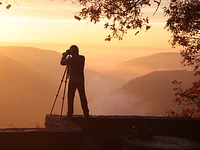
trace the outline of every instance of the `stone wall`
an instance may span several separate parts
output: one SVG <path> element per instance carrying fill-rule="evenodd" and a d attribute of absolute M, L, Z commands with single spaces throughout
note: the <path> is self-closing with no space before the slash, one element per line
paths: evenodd
<path fill-rule="evenodd" d="M 1 149 L 6 150 L 37 150 L 82 150 L 84 145 L 84 138 L 83 131 L 74 123 L 70 121 L 63 121 L 65 122 L 60 121 L 60 118 L 55 118 L 57 119 L 50 117 L 49 119 L 47 115 L 46 120 L 46 124 L 47 128 L 24 128 L 16 129 L 18 128 L 8 129 L 0 129 L 0 145 Z"/>

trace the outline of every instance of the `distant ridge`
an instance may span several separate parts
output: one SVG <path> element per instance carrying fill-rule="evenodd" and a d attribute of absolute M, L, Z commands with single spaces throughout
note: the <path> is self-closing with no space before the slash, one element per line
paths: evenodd
<path fill-rule="evenodd" d="M 126 61 L 118 65 L 110 71 L 106 73 L 109 75 L 113 75 L 118 78 L 124 80 L 125 82 L 136 77 L 149 73 L 153 71 L 164 70 L 186 69 L 190 69 L 186 67 L 183 67 L 181 64 L 181 58 L 180 53 L 176 52 L 164 52 L 162 53 L 158 53 L 143 57 L 141 57 Z"/>
<path fill-rule="evenodd" d="M 57 52 L 53 50 L 46 50 L 38 48 L 22 46 L 0 46 L 0 55 L 5 56 L 12 59 L 17 61 L 21 63 L 31 69 L 39 73 L 41 73 L 47 76 L 52 80 L 56 82 L 60 81 L 60 79 L 63 73 L 65 67 L 64 67 L 60 65 L 61 53 Z M 86 77 L 93 78 L 90 76 L 97 75 L 98 75 L 98 73 L 94 71 L 90 70 L 86 68 L 85 71 Z"/>
<path fill-rule="evenodd" d="M 34 125 L 34 121 L 38 122 L 41 126 L 43 123 L 45 114 L 49 113 L 51 107 L 60 83 L 65 67 L 60 65 L 61 53 L 51 50 L 45 50 L 37 48 L 32 47 L 16 46 L 0 46 L 0 59 L 1 65 L 0 72 L 0 91 L 1 99 L 0 112 L 1 110 L 0 116 L 2 120 L 6 119 L 7 121 L 0 123 L 0 127 L 7 127 L 10 122 L 17 126 L 22 126 L 26 124 L 28 128 L 28 126 Z M 93 99 L 96 94 L 97 89 L 94 85 L 98 85 L 95 79 L 99 77 L 99 73 L 92 70 L 86 68 L 85 71 L 86 84 L 87 90 L 86 90 L 89 103 Z M 75 114 L 82 114 L 82 112 L 79 97 L 75 96 Z M 60 111 L 59 103 L 58 103 L 56 111 L 54 112 L 59 113 Z M 25 115 L 30 114 L 29 119 L 31 120 L 27 120 Z M 63 90 L 62 88 L 59 96 L 62 96 Z M 61 97 L 59 97 L 57 101 L 61 102 Z M 21 122 L 18 121 L 21 116 Z M 14 110 L 12 106 L 16 107 Z M 17 113 L 15 115 L 9 115 Z M 63 112 L 66 113 L 66 111 Z"/>
<path fill-rule="evenodd" d="M 161 68 L 165 67 L 167 68 L 172 66 L 175 67 L 180 67 L 180 63 L 181 57 L 180 53 L 176 52 L 165 52 L 161 53 L 157 53 L 147 56 L 141 57 L 126 61 L 118 65 L 117 67 L 120 66 L 128 65 L 129 66 L 135 65 L 147 67 L 147 65 L 149 69 L 151 67 L 154 68 Z M 175 66 L 172 65 L 177 65 Z M 173 62 L 174 61 L 176 62 Z"/>
<path fill-rule="evenodd" d="M 110 72 L 102 76 L 97 72 L 85 68 L 86 84 L 86 90 L 92 113 L 92 110 L 103 109 L 104 113 L 114 111 L 117 113 L 125 114 L 154 115 L 163 115 L 164 113 L 169 107 L 174 106 L 178 109 L 173 101 L 174 96 L 172 90 L 173 86 L 171 82 L 174 79 L 187 80 L 186 85 L 188 85 L 194 76 L 188 71 L 181 71 L 175 69 L 183 69 L 178 58 L 180 58 L 179 53 L 160 53 L 127 61 L 118 65 Z M 0 71 L 1 91 L 1 99 L 0 111 L 2 111 L 2 120 L 7 119 L 4 125 L 6 126 L 10 122 L 17 125 L 22 125 L 27 118 L 21 118 L 24 115 L 30 114 L 29 126 L 34 121 L 41 123 L 44 118 L 44 113 L 48 113 L 53 101 L 65 67 L 59 65 L 61 55 L 62 54 L 52 50 L 45 50 L 31 47 L 11 46 L 7 46 L 5 47 L 0 47 L 0 55 L 1 67 Z M 82 113 L 79 102 L 80 101 L 75 99 L 75 112 Z M 121 87 L 117 92 L 126 96 L 127 97 L 114 97 L 113 90 L 119 87 Z M 123 83 L 119 79 L 123 78 Z M 120 81 L 120 84 L 115 81 Z M 13 115 L 17 118 L 12 118 Z"/>
<path fill-rule="evenodd" d="M 30 127 L 30 126 L 34 127 L 36 122 L 41 126 L 43 126 L 43 119 L 44 115 L 48 112 L 50 107 L 50 103 L 52 103 L 52 98 L 53 94 L 56 89 L 54 83 L 51 82 L 46 76 L 39 73 L 29 68 L 17 61 L 7 57 L 0 55 L 0 93 L 1 97 L 0 104 L 0 119 L 1 117 L 0 127 L 7 127 L 11 124 L 16 127 Z"/>
<path fill-rule="evenodd" d="M 61 74 L 61 73 L 63 69 L 64 68 L 59 65 L 60 57 L 61 54 L 55 51 L 51 50 L 43 50 L 38 48 L 19 46 L 1 46 L 0 49 L 0 55 L 5 56 L 14 60 L 16 60 L 23 64 L 24 65 L 39 73 L 41 73 L 49 77 L 53 80 L 53 79 L 57 79 L 59 74 Z M 52 74 L 53 71 L 58 73 L 58 75 L 56 74 Z"/>

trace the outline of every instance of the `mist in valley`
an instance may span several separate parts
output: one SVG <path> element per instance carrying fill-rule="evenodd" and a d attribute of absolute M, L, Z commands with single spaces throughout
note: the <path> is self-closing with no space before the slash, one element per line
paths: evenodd
<path fill-rule="evenodd" d="M 130 59 L 124 60 L 125 58 L 112 62 L 112 57 L 109 64 L 109 57 L 104 60 L 102 55 L 88 58 L 89 53 L 86 53 L 85 80 L 86 92 L 89 104 L 90 114 L 93 115 L 150 115 L 163 116 L 165 111 L 172 107 L 179 109 L 173 100 L 174 97 L 173 86 L 171 82 L 174 79 L 179 79 L 185 81 L 185 87 L 189 86 L 191 82 L 195 79 L 190 71 L 182 70 L 185 69 L 190 70 L 190 68 L 183 68 L 180 64 L 181 58 L 179 53 L 166 52 L 164 53 L 158 53 L 140 57 L 137 58 L 129 56 Z M 44 126 L 44 119 L 46 114 L 49 114 L 59 86 L 65 67 L 60 66 L 61 53 L 53 50 L 45 50 L 31 47 L 11 46 L 2 46 L 0 49 L 0 83 L 0 94 L 1 92 L 0 109 L 1 127 L 34 127 L 37 125 Z M 60 112 L 63 89 L 61 89 L 53 113 L 60 114 Z M 82 114 L 82 112 L 78 92 L 76 92 L 75 101 L 75 114 Z M 63 115 L 66 114 L 67 103 L 67 98 L 66 96 Z M 105 66 L 107 62 L 109 65 Z"/>

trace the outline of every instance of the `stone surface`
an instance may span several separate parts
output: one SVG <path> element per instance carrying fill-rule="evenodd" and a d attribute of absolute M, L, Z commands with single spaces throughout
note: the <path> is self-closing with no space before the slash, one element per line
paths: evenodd
<path fill-rule="evenodd" d="M 146 140 L 142 141 L 144 140 L 134 139 L 136 140 L 130 140 L 128 141 L 134 145 L 136 145 L 142 147 L 150 148 L 159 149 L 180 150 L 200 149 L 200 144 L 194 141 L 189 140 L 184 138 L 175 137 L 171 136 L 153 136 L 152 139 Z"/>
<path fill-rule="evenodd" d="M 73 122 L 72 121 L 72 120 L 62 116 L 62 117 L 58 115 L 46 115 L 45 120 L 45 125 L 46 129 L 61 130 L 68 130 L 72 132 L 82 132 L 83 130 Z"/>
<path fill-rule="evenodd" d="M 141 116 L 92 116 L 85 118 L 80 115 L 74 115 L 70 121 L 67 117 L 60 117 L 60 115 L 50 115 L 52 116 L 47 115 L 45 124 L 48 129 L 68 129 L 76 131 L 84 130 L 84 137 L 89 137 L 100 149 L 104 150 L 108 150 L 112 149 L 117 150 L 122 150 L 123 140 L 130 136 L 133 126 L 145 126 L 155 129 L 155 135 L 166 135 L 174 137 L 182 137 L 187 139 L 191 139 L 200 142 L 200 119 L 184 118 L 173 118 L 163 117 Z M 141 150 L 142 148 L 136 150 Z M 128 147 L 131 148 L 132 149 L 132 147 Z"/>
<path fill-rule="evenodd" d="M 46 128 L 14 128 L 0 129 L 0 141 L 1 149 L 6 150 L 16 149 L 17 150 L 69 150 L 82 150 L 84 146 L 84 137 L 83 130 L 81 129 L 74 123 L 70 120 L 63 119 L 58 117 L 50 116 L 46 116 L 46 123 L 45 121 Z"/>
<path fill-rule="evenodd" d="M 133 149 L 140 150 L 199 150 L 200 148 L 200 144 L 197 142 L 184 138 L 169 136 L 165 136 L 162 135 L 158 136 L 153 136 L 152 139 L 144 140 L 136 139 L 132 140 L 128 139 L 124 140 L 123 145 L 123 150 L 135 150 Z"/>
<path fill-rule="evenodd" d="M 100 149 L 91 139 L 87 138 L 85 138 L 84 143 L 84 150 L 100 150 Z"/>
<path fill-rule="evenodd" d="M 165 117 L 143 116 L 114 116 L 108 115 L 106 116 L 90 116 L 89 118 L 85 118 L 81 116 L 74 116 L 72 120 L 82 129 L 87 133 L 91 135 L 110 134 L 116 134 L 114 133 L 127 135 L 131 133 L 133 126 L 147 126 L 147 127 L 155 129 L 155 135 L 169 135 L 183 137 L 189 137 L 189 138 L 198 140 L 200 143 L 200 117 L 199 119 L 195 118 L 175 118 Z"/>

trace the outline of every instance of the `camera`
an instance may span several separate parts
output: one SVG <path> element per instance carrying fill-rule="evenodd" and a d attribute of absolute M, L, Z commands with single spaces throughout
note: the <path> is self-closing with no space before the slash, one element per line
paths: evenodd
<path fill-rule="evenodd" d="M 66 55 L 71 55 L 70 52 L 69 48 L 67 51 L 66 49 Z"/>
<path fill-rule="evenodd" d="M 66 50 L 62 55 L 67 55 L 65 56 L 70 55 L 71 55 L 70 52 L 70 50 Z"/>

